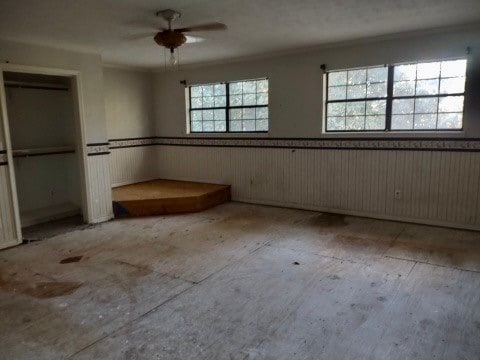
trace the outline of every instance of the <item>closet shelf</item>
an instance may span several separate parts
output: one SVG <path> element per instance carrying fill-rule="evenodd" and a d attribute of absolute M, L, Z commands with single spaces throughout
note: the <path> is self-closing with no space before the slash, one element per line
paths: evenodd
<path fill-rule="evenodd" d="M 22 149 L 17 149 L 12 151 L 13 157 L 16 158 L 23 157 L 40 156 L 53 155 L 62 154 L 75 153 L 75 146 L 63 146 L 61 147 L 48 147 L 44 148 Z"/>

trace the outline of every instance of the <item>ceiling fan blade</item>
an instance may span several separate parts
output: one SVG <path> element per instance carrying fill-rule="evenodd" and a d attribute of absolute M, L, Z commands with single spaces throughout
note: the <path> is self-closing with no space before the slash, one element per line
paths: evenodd
<path fill-rule="evenodd" d="M 188 35 L 186 35 L 187 40 L 186 43 L 188 44 L 197 43 L 205 41 L 205 39 L 201 37 L 192 36 Z"/>
<path fill-rule="evenodd" d="M 205 31 L 226 30 L 227 26 L 226 25 L 221 23 L 217 22 L 213 23 L 198 25 L 182 28 L 176 29 L 173 31 L 182 32 L 203 31 Z"/>

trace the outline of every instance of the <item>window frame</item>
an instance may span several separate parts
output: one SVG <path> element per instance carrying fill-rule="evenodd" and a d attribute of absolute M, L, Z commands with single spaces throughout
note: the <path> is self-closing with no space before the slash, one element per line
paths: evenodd
<path fill-rule="evenodd" d="M 464 116 L 466 92 L 466 85 L 462 93 L 456 93 L 428 95 L 416 95 L 393 96 L 394 78 L 394 70 L 396 66 L 448 61 L 466 60 L 468 69 L 468 59 L 464 57 L 459 58 L 399 63 L 383 66 L 387 68 L 387 93 L 386 97 L 378 97 L 353 99 L 333 100 L 328 100 L 329 80 L 330 73 L 334 72 L 374 68 L 383 67 L 380 65 L 355 68 L 341 69 L 325 72 L 325 89 L 324 112 L 324 133 L 332 134 L 337 133 L 406 133 L 412 134 L 425 132 L 430 133 L 441 133 L 450 132 L 459 133 L 464 130 Z M 454 96 L 463 96 L 464 102 L 462 108 L 462 128 L 446 129 L 442 128 L 438 129 L 392 129 L 392 105 L 394 100 L 429 98 L 453 97 Z M 328 130 L 327 124 L 328 118 L 328 104 L 333 103 L 344 103 L 364 101 L 374 101 L 377 100 L 386 100 L 385 129 L 367 129 L 357 130 L 353 129 L 345 130 Z M 465 86 L 467 82 L 467 73 L 465 73 Z M 438 79 L 440 89 L 441 78 L 441 74 Z M 438 108 L 437 110 L 437 124 L 438 122 Z M 415 116 L 415 107 L 412 115 Z"/>
<path fill-rule="evenodd" d="M 266 77 L 249 79 L 229 81 L 210 83 L 188 85 L 188 98 L 189 132 L 191 134 L 226 134 L 231 133 L 242 134 L 255 134 L 268 133 L 270 128 L 270 114 L 269 110 L 270 96 L 269 97 L 270 89 L 269 78 Z M 266 105 L 252 105 L 230 106 L 230 84 L 235 83 L 253 81 L 257 81 L 259 80 L 267 80 L 268 84 L 268 101 Z M 230 109 L 243 109 L 245 108 L 267 108 L 268 112 L 268 130 L 238 131 L 230 129 Z M 226 105 L 221 107 L 197 108 L 192 108 L 192 100 L 191 91 L 194 86 L 217 85 L 219 84 L 225 84 L 226 86 L 225 94 L 226 98 Z M 192 111 L 215 110 L 221 110 L 225 109 L 225 131 L 192 131 Z M 253 120 L 257 121 L 258 119 Z"/>

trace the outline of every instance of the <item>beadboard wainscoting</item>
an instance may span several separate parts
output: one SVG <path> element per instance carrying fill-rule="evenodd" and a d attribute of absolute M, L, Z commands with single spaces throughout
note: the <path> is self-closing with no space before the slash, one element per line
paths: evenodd
<path fill-rule="evenodd" d="M 159 175 L 155 165 L 158 163 L 157 156 L 158 150 L 155 145 L 155 137 L 151 138 L 123 139 L 115 139 L 109 140 L 111 153 L 110 160 L 110 170 L 112 187 L 116 187 L 129 184 L 156 179 Z"/>
<path fill-rule="evenodd" d="M 9 170 L 5 153 L 0 154 L 0 226 L 0 249 L 18 244 L 18 238 L 15 226 L 15 218 L 13 206 L 12 193 L 10 185 Z"/>
<path fill-rule="evenodd" d="M 232 200 L 245 202 L 298 208 L 454 227 L 480 230 L 480 142 L 476 140 L 347 140 L 297 140 L 265 139 L 193 139 L 157 138 L 157 174 L 160 178 L 230 184 L 232 188 Z"/>
<path fill-rule="evenodd" d="M 88 171 L 87 184 L 89 196 L 89 207 L 88 211 L 90 215 L 89 223 L 97 223 L 107 221 L 113 218 L 111 187 L 111 181 L 109 169 L 110 158 L 109 157 L 110 153 L 108 143 L 102 143 L 98 144 L 87 144 L 87 161 Z"/>

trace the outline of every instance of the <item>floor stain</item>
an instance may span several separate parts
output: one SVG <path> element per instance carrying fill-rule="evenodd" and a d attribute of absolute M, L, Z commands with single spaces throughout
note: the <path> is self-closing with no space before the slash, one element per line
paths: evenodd
<path fill-rule="evenodd" d="M 30 282 L 25 282 L 16 280 L 13 278 L 6 279 L 0 275 L 0 290 L 12 293 L 19 293 L 40 299 L 46 299 L 69 295 L 75 292 L 82 284 L 78 282 L 63 281 L 63 282 L 52 281 Z"/>
<path fill-rule="evenodd" d="M 332 280 L 340 280 L 341 278 L 341 277 L 335 274 L 333 275 L 328 276 L 329 279 Z"/>
<path fill-rule="evenodd" d="M 83 257 L 84 256 L 75 256 L 73 257 L 69 257 L 61 260 L 60 263 L 61 264 L 75 263 L 80 261 Z"/>
<path fill-rule="evenodd" d="M 321 214 L 311 217 L 308 222 L 311 226 L 319 227 L 321 229 L 327 229 L 337 227 L 343 227 L 349 224 L 345 220 L 346 216 L 341 214 L 325 213 L 321 213 Z"/>

